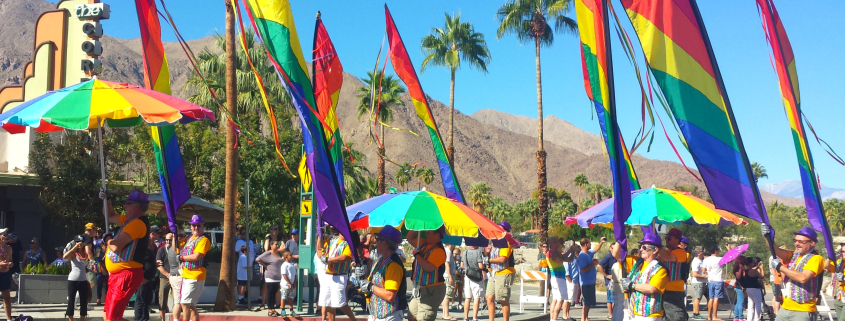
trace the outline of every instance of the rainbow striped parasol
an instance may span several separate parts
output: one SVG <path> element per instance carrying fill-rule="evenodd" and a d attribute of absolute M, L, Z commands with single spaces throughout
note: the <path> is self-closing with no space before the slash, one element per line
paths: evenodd
<path fill-rule="evenodd" d="M 93 79 L 75 85 L 52 91 L 23 103 L 0 115 L 0 123 L 5 130 L 11 133 L 23 133 L 28 126 L 39 132 L 60 131 L 64 129 L 83 130 L 96 128 L 104 121 L 111 127 L 131 127 L 146 123 L 150 125 L 160 125 L 190 122 L 207 119 L 214 120 L 214 115 L 210 110 L 171 96 L 135 85 Z"/>
<path fill-rule="evenodd" d="M 662 224 L 670 224 L 677 225 L 683 223 L 702 226 L 717 225 L 723 226 L 736 225 L 747 225 L 748 222 L 734 214 L 723 210 L 716 209 L 713 204 L 691 195 L 687 192 L 652 187 L 648 189 L 637 190 L 632 192 L 632 213 L 625 223 L 634 226 L 646 226 L 656 222 Z M 607 227 L 612 227 L 613 213 L 613 197 L 596 205 L 573 217 L 567 217 L 565 221 L 567 225 L 576 224 L 584 228 L 590 228 L 596 225 Z"/>

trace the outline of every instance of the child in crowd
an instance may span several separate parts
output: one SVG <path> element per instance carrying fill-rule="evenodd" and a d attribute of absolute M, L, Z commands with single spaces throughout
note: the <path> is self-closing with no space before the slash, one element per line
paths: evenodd
<path fill-rule="evenodd" d="M 282 258 L 284 262 L 281 267 L 282 276 L 281 289 L 281 300 L 283 301 L 281 304 L 282 316 L 286 316 L 284 310 L 286 304 L 290 306 L 290 313 L 287 315 L 294 318 L 298 318 L 298 316 L 294 309 L 293 300 L 296 291 L 297 271 L 295 266 L 292 262 L 292 254 L 288 251 L 282 251 Z"/>
<path fill-rule="evenodd" d="M 237 275 L 238 297 L 238 304 L 246 304 L 245 293 L 247 289 L 248 281 L 248 275 L 249 269 L 247 255 L 247 245 L 242 245 L 240 249 L 240 253 L 237 265 Z"/>

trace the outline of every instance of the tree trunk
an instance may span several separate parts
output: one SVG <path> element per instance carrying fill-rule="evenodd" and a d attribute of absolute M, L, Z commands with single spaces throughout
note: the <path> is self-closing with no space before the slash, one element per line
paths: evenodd
<path fill-rule="evenodd" d="M 378 173 L 377 178 L 378 182 L 378 186 L 377 190 L 379 196 L 385 193 L 385 161 L 382 155 L 385 155 L 385 148 L 381 148 L 381 155 L 378 155 Z M 385 146 L 385 139 L 384 134 L 385 132 L 384 125 L 381 125 L 382 131 L 382 145 Z"/>
<path fill-rule="evenodd" d="M 449 103 L 450 107 L 450 116 L 449 120 L 450 124 L 450 129 L 449 144 L 447 152 L 449 161 L 452 163 L 453 169 L 455 165 L 454 160 L 454 147 L 453 143 L 454 135 L 454 103 L 455 81 L 455 76 L 456 72 L 454 68 L 451 71 L 450 94 L 450 99 Z"/>
<path fill-rule="evenodd" d="M 235 220 L 238 185 L 238 151 L 234 148 L 237 134 L 230 126 L 227 126 L 226 149 L 226 164 L 224 206 L 224 220 L 223 225 L 224 233 L 221 268 L 216 300 L 213 311 L 231 311 L 235 309 L 235 297 L 234 293 L 235 279 L 235 273 L 232 273 L 236 262 L 235 237 Z M 226 101 L 226 107 L 233 116 L 237 113 L 236 71 L 236 62 L 234 16 L 234 11 L 230 2 L 226 0 Z M 224 254 L 231 253 L 231 255 Z"/>
<path fill-rule="evenodd" d="M 541 70 L 540 49 L 540 39 L 535 37 L 535 51 L 537 92 L 538 116 L 538 151 L 536 154 L 538 165 L 538 211 L 537 215 L 540 222 L 540 229 L 539 242 L 543 243 L 547 241 L 548 237 L 547 194 L 546 188 L 547 184 L 546 163 L 546 153 L 543 146 L 543 115 L 542 92 Z"/>

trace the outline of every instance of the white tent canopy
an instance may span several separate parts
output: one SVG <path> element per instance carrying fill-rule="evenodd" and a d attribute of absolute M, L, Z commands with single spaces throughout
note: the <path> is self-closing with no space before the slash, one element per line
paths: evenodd
<path fill-rule="evenodd" d="M 177 209 L 176 220 L 181 221 L 190 221 L 192 215 L 197 214 L 202 215 L 205 222 L 222 222 L 224 209 L 212 203 L 193 195 L 189 200 Z M 166 212 L 163 197 L 161 193 L 149 194 L 150 205 L 147 214 L 166 216 Z"/>

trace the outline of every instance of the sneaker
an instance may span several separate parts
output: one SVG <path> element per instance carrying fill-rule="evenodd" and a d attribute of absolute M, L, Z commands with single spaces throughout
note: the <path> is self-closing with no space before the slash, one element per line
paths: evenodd
<path fill-rule="evenodd" d="M 295 318 L 299 318 L 299 315 L 293 310 L 291 310 L 289 316 Z"/>
<path fill-rule="evenodd" d="M 693 319 L 698 320 L 704 320 L 707 318 L 699 314 L 694 314 L 693 317 Z"/>
<path fill-rule="evenodd" d="M 281 310 L 281 312 L 280 316 L 284 318 L 285 317 L 287 317 L 287 314 L 285 310 Z"/>

